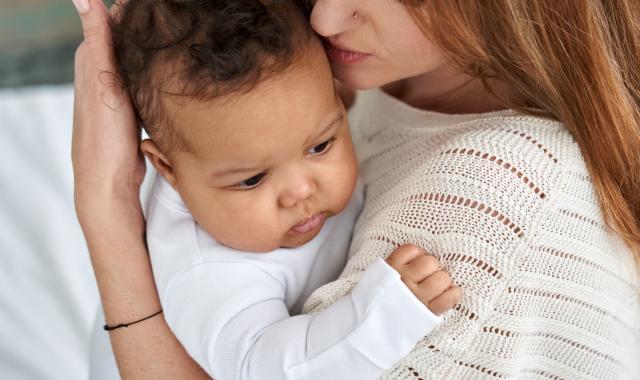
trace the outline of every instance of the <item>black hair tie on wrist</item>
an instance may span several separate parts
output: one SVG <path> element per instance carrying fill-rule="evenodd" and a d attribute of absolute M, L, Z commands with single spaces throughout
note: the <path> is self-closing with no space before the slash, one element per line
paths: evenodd
<path fill-rule="evenodd" d="M 124 327 L 126 328 L 127 327 L 134 324 L 145 321 L 146 320 L 156 316 L 162 313 L 164 311 L 162 310 L 159 311 L 153 314 L 138 320 L 128 323 L 123 323 L 116 325 L 110 326 L 106 324 L 103 327 L 105 331 L 109 331 Z"/>

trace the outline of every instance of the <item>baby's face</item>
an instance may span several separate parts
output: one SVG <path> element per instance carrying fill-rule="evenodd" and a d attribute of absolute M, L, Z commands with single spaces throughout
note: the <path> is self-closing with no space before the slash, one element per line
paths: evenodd
<path fill-rule="evenodd" d="M 175 176 L 174 185 L 199 224 L 219 242 L 243 251 L 266 252 L 281 247 L 296 247 L 308 242 L 317 235 L 326 219 L 342 211 L 351 197 L 357 179 L 357 165 L 350 137 L 346 112 L 335 91 L 329 65 L 320 45 L 311 54 L 297 63 L 287 72 L 261 84 L 247 94 L 229 96 L 213 102 L 184 104 L 172 110 L 173 124 L 185 130 L 184 135 L 193 152 L 177 154 L 172 165 Z"/>

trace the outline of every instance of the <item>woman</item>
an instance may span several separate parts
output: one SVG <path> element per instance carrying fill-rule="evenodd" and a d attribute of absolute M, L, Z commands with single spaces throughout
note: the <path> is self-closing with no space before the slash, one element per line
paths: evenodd
<path fill-rule="evenodd" d="M 446 319 L 441 329 L 426 337 L 408 357 L 387 374 L 389 378 L 480 378 L 487 377 L 622 378 L 636 376 L 640 341 L 638 279 L 640 263 L 640 75 L 634 66 L 640 61 L 640 9 L 634 1 L 467 1 L 317 0 L 311 15 L 312 26 L 325 39 L 336 77 L 350 88 L 382 88 L 357 94 L 352 112 L 354 132 L 368 198 L 355 232 L 348 265 L 340 279 L 316 291 L 305 306 L 308 311 L 323 308 L 352 287 L 362 269 L 376 257 L 386 255 L 401 243 L 417 243 L 439 258 L 465 292 L 462 302 Z M 78 49 L 73 153 L 78 215 L 88 242 L 108 324 L 137 320 L 160 309 L 144 245 L 144 224 L 137 195 L 145 167 L 136 148 L 138 135 L 128 98 L 99 73 L 112 69 L 108 51 L 107 13 L 99 1 L 79 2 L 86 40 Z M 122 378 L 196 378 L 205 376 L 180 348 L 161 318 L 154 318 L 110 335 Z"/>

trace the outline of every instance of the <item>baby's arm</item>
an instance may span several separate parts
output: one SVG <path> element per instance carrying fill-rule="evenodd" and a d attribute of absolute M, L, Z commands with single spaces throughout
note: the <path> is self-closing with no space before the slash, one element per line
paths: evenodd
<path fill-rule="evenodd" d="M 315 315 L 290 316 L 284 301 L 285 286 L 262 269 L 245 262 L 204 262 L 178 275 L 171 281 L 163 298 L 165 316 L 171 328 L 190 354 L 209 374 L 219 379 L 363 379 L 376 378 L 410 351 L 419 340 L 438 324 L 441 319 L 428 310 L 422 302 L 434 302 L 442 292 L 427 293 L 426 281 L 413 283 L 421 276 L 426 277 L 422 260 L 416 260 L 415 250 L 405 249 L 403 254 L 390 257 L 390 261 L 406 278 L 401 279 L 399 273 L 380 259 L 369 266 L 353 291 L 325 310 Z M 410 286 L 418 297 L 411 294 Z"/>

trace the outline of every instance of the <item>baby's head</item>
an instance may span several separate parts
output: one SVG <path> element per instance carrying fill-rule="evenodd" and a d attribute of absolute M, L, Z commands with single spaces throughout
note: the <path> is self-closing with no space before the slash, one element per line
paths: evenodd
<path fill-rule="evenodd" d="M 357 178 L 357 166 L 349 133 L 346 112 L 334 88 L 330 68 L 321 43 L 310 29 L 304 15 L 293 1 L 228 0 L 208 1 L 130 0 L 122 7 L 119 20 L 112 26 L 119 73 L 133 100 L 139 120 L 152 139 L 142 142 L 142 150 L 158 171 L 179 193 L 194 217 L 202 227 L 221 243 L 243 251 L 265 252 L 281 247 L 298 247 L 317 235 L 325 219 L 342 211 L 350 199 Z"/>

